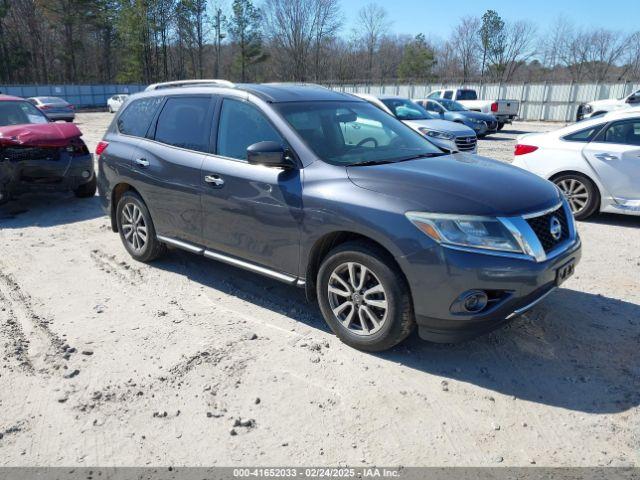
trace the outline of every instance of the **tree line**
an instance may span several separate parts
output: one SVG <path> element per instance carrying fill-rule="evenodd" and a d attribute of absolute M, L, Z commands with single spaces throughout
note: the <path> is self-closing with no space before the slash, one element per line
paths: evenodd
<path fill-rule="evenodd" d="M 52 84 L 59 83 L 148 83 L 181 78 L 225 78 L 235 81 L 298 81 L 344 83 L 426 82 L 441 81 L 472 82 L 572 81 L 577 82 L 631 81 L 640 79 L 640 32 L 622 32 L 599 28 L 582 28 L 560 18 L 545 29 L 527 20 L 506 21 L 495 10 L 487 10 L 482 17 L 462 16 L 446 39 L 434 38 L 428 31 L 414 36 L 395 33 L 388 13 L 380 4 L 370 3 L 359 11 L 351 29 L 346 27 L 340 0 L 144 0 L 0 0 L 0 83 Z"/>

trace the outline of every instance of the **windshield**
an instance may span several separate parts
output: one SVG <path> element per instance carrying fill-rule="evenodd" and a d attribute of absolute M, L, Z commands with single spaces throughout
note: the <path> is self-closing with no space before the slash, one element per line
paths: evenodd
<path fill-rule="evenodd" d="M 0 127 L 5 126 L 28 124 L 39 124 L 48 123 L 48 118 L 30 103 L 26 101 L 0 101 Z"/>
<path fill-rule="evenodd" d="M 439 99 L 438 102 L 447 110 L 453 112 L 466 111 L 467 109 L 461 104 L 453 100 Z"/>
<path fill-rule="evenodd" d="M 408 99 L 381 99 L 385 106 L 390 109 L 393 114 L 400 120 L 404 121 L 432 119 L 429 113 L 424 108 Z"/>
<path fill-rule="evenodd" d="M 275 104 L 275 108 L 318 156 L 329 163 L 340 165 L 352 165 L 396 162 L 422 156 L 433 156 L 443 154 L 441 150 L 420 135 L 378 108 L 366 102 L 338 102 L 316 101 L 314 102 L 298 102 Z"/>

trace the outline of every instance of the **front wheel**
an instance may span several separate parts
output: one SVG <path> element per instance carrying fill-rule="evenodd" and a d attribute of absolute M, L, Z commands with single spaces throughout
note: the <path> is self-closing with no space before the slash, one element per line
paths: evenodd
<path fill-rule="evenodd" d="M 381 351 L 391 348 L 406 338 L 411 332 L 415 324 L 409 288 L 404 277 L 395 264 L 384 251 L 377 247 L 361 242 L 349 242 L 338 247 L 329 253 L 323 262 L 318 273 L 317 284 L 317 296 L 324 319 L 336 335 L 346 344 L 360 350 L 369 351 Z"/>
<path fill-rule="evenodd" d="M 560 189 L 568 202 L 575 219 L 582 220 L 587 218 L 594 214 L 599 207 L 600 198 L 598 190 L 594 183 L 590 179 L 583 175 L 577 173 L 561 174 L 552 180 Z"/>
<path fill-rule="evenodd" d="M 499 121 L 497 128 L 498 131 L 500 131 L 504 128 L 505 124 L 506 123 L 500 122 Z"/>
<path fill-rule="evenodd" d="M 118 230 L 123 244 L 130 255 L 136 260 L 142 262 L 149 262 L 161 256 L 166 250 L 166 246 L 157 239 L 155 229 L 149 211 L 140 196 L 133 192 L 128 191 L 123 194 L 117 205 L 116 216 Z"/>

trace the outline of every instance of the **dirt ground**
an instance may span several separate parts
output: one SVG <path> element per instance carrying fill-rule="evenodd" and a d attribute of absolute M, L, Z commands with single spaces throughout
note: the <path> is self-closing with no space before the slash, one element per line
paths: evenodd
<path fill-rule="evenodd" d="M 535 309 L 500 330 L 467 343 L 452 345 L 429 344 L 414 336 L 394 350 L 381 354 L 361 353 L 340 343 L 329 331 L 315 306 L 306 303 L 302 291 L 219 263 L 176 250 L 150 266 L 131 261 L 95 199 L 82 200 L 68 195 L 31 195 L 0 208 L 0 466 L 301 465 L 474 466 L 478 465 L 599 466 L 640 466 L 640 218 L 604 215 L 578 225 L 583 241 L 583 259 L 574 277 Z M 557 128 L 553 125 L 518 123 L 480 145 L 480 153 L 510 161 L 516 133 Z M 78 114 L 78 122 L 92 151 L 112 117 L 106 113 Z"/>

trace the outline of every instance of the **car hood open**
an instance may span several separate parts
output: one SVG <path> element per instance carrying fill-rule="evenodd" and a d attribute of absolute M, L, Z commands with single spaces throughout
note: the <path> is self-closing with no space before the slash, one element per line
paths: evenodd
<path fill-rule="evenodd" d="M 528 172 L 503 162 L 468 154 L 459 153 L 439 157 L 418 159 L 389 164 L 366 166 L 352 166 L 347 168 L 348 176 L 354 184 L 362 188 L 405 200 L 410 208 L 427 212 L 476 215 L 501 216 L 514 216 L 543 210 L 551 207 L 560 201 L 559 191 L 552 183 Z"/>
<path fill-rule="evenodd" d="M 70 140 L 74 138 L 78 138 L 83 135 L 76 125 L 69 123 L 47 123 L 45 124 L 31 124 L 15 125 L 0 127 L 0 146 L 26 146 L 49 147 L 60 147 L 68 145 Z"/>

